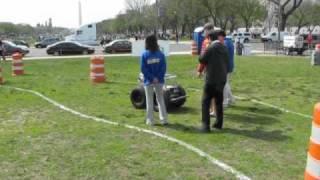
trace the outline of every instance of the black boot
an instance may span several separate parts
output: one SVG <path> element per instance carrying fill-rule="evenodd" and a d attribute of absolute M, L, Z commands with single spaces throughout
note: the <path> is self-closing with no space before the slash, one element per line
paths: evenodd
<path fill-rule="evenodd" d="M 202 125 L 201 129 L 200 127 L 200 132 L 203 133 L 210 133 L 211 131 L 210 126 L 204 125 Z"/>

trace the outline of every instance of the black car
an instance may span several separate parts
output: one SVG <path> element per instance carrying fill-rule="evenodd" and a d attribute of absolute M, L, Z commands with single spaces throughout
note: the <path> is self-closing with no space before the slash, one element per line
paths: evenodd
<path fill-rule="evenodd" d="M 131 53 L 132 51 L 132 43 L 130 41 L 126 40 L 115 40 L 104 46 L 104 52 L 107 53 Z"/>
<path fill-rule="evenodd" d="M 22 40 L 15 40 L 11 42 L 15 43 L 14 44 L 22 46 L 25 46 L 29 48 L 30 47 L 28 43 Z"/>
<path fill-rule="evenodd" d="M 95 51 L 96 50 L 92 47 L 83 45 L 79 43 L 75 42 L 58 42 L 58 43 L 48 46 L 47 50 L 47 54 L 56 55 L 70 55 L 83 54 L 85 55 L 89 54 L 93 54 Z"/>
<path fill-rule="evenodd" d="M 9 41 L 2 41 L 4 45 L 5 52 L 5 56 L 10 56 L 17 52 L 22 54 L 24 56 L 29 53 L 29 52 L 28 48 L 24 46 L 20 46 L 13 43 Z"/>
<path fill-rule="evenodd" d="M 50 45 L 51 45 L 60 41 L 59 38 L 48 38 L 46 39 L 45 39 L 40 42 L 36 42 L 35 45 L 36 48 L 45 48 Z"/>

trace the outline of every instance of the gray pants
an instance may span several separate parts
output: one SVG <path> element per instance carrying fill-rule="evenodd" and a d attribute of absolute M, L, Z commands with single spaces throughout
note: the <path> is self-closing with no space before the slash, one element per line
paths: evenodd
<path fill-rule="evenodd" d="M 145 86 L 146 99 L 147 109 L 147 116 L 146 118 L 147 124 L 154 124 L 154 119 L 153 115 L 154 107 L 154 92 L 155 92 L 159 109 L 159 117 L 162 124 L 168 123 L 168 117 L 166 108 L 164 100 L 163 85 L 161 84 L 150 84 L 152 85 Z"/>
<path fill-rule="evenodd" d="M 234 103 L 235 99 L 232 94 L 230 83 L 231 73 L 228 74 L 228 75 L 226 84 L 224 90 L 224 97 L 223 104 L 225 105 L 229 105 L 230 103 Z"/>

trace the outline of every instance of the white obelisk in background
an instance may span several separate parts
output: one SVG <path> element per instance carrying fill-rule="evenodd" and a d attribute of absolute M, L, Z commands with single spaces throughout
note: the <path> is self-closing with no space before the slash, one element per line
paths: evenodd
<path fill-rule="evenodd" d="M 79 27 L 81 27 L 82 23 L 82 12 L 81 1 L 79 1 Z"/>

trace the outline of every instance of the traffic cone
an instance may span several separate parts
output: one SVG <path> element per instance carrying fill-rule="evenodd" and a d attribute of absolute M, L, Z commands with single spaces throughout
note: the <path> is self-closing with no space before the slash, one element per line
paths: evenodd
<path fill-rule="evenodd" d="M 92 83 L 105 83 L 106 81 L 105 71 L 104 62 L 104 57 L 102 56 L 94 56 L 91 58 L 90 71 L 90 78 Z"/>
<path fill-rule="evenodd" d="M 309 148 L 308 155 L 307 164 L 305 172 L 305 180 L 320 180 L 320 103 L 315 106 L 314 117 L 312 125 L 312 135 L 311 135 Z"/>
<path fill-rule="evenodd" d="M 12 62 L 12 75 L 15 76 L 23 75 L 24 73 L 24 66 L 22 58 L 22 54 L 20 53 L 14 53 L 12 56 L 13 61 Z"/>
<path fill-rule="evenodd" d="M 194 56 L 198 55 L 198 50 L 196 41 L 192 41 L 191 50 L 192 48 L 192 55 Z"/>

